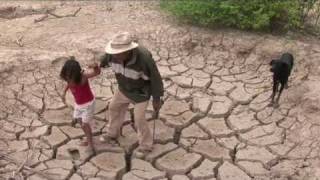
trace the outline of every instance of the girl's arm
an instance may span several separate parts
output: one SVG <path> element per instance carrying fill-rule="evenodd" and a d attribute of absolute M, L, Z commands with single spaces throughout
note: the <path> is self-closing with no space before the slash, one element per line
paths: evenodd
<path fill-rule="evenodd" d="M 69 88 L 68 84 L 67 83 L 64 89 L 63 94 L 67 94 L 65 93 L 67 92 Z"/>
<path fill-rule="evenodd" d="M 67 92 L 69 88 L 68 84 L 67 83 L 64 89 L 62 97 L 64 101 L 65 100 L 66 92 Z"/>
<path fill-rule="evenodd" d="M 86 70 L 83 74 L 87 79 L 90 78 L 94 77 L 100 74 L 101 72 L 101 68 L 97 65 L 99 64 L 95 63 L 94 64 L 87 66 L 92 69 L 94 70 L 90 72 L 86 72 Z"/>

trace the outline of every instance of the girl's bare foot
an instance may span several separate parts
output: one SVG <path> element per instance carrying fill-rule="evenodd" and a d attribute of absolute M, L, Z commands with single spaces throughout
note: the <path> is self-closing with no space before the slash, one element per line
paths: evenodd
<path fill-rule="evenodd" d="M 83 140 L 79 142 L 79 146 L 88 146 L 89 145 L 88 141 L 84 140 Z"/>
<path fill-rule="evenodd" d="M 96 151 L 94 147 L 92 146 L 88 146 L 85 150 L 85 152 L 91 155 L 96 155 Z"/>

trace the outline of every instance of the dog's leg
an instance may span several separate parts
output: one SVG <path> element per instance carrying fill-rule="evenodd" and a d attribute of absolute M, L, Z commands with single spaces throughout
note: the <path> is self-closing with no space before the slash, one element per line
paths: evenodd
<path fill-rule="evenodd" d="M 274 80 L 273 83 L 273 91 L 271 95 L 271 103 L 270 101 L 269 106 L 272 106 L 274 102 L 275 95 L 278 90 L 278 85 L 279 85 L 278 81 Z"/>
<path fill-rule="evenodd" d="M 291 74 L 291 70 L 292 72 L 291 68 L 288 73 L 288 77 L 286 77 L 285 82 L 285 89 L 288 89 L 289 87 L 288 82 L 289 84 L 289 78 Z"/>
<path fill-rule="evenodd" d="M 280 106 L 279 105 L 279 103 L 280 97 L 285 86 L 285 83 L 281 83 L 280 92 L 279 90 L 278 96 L 276 100 L 275 108 L 276 107 Z"/>
<path fill-rule="evenodd" d="M 288 84 L 289 78 L 291 71 L 290 69 L 288 72 L 288 76 L 284 79 L 283 85 L 284 83 L 284 88 L 287 89 L 289 88 Z"/>

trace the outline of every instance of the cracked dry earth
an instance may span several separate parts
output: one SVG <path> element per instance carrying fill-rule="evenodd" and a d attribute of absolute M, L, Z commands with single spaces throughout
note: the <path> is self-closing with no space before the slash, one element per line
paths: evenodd
<path fill-rule="evenodd" d="M 178 24 L 159 11 L 157 2 L 130 2 L 126 1 L 98 2 L 27 2 L 1 2 L 2 13 L 0 20 L 0 78 L 0 180 L 12 177 L 14 172 L 30 180 L 47 179 L 93 180 L 106 179 L 141 180 L 145 179 L 160 180 L 210 180 L 317 180 L 320 176 L 320 165 L 319 154 L 320 150 L 319 91 L 320 44 L 311 40 L 303 40 L 226 30 L 211 31 Z M 156 141 L 154 151 L 142 159 L 135 158 L 134 152 L 137 146 L 137 136 L 129 123 L 124 126 L 124 136 L 119 139 L 119 146 L 109 146 L 100 143 L 96 140 L 98 152 L 94 157 L 77 144 L 84 134 L 78 125 L 72 126 L 72 98 L 69 93 L 66 102 L 62 101 L 61 95 L 63 84 L 58 75 L 65 56 L 74 55 L 85 65 L 102 52 L 106 43 L 114 33 L 124 30 L 136 33 L 140 43 L 150 49 L 164 79 L 165 89 L 165 103 L 156 122 Z M 279 108 L 267 107 L 271 93 L 271 77 L 268 62 L 285 51 L 293 52 L 295 59 L 295 67 L 289 82 L 290 88 L 283 93 Z M 105 132 L 107 104 L 116 88 L 116 82 L 109 69 L 104 69 L 101 75 L 91 82 L 97 98 L 95 139 Z M 42 13 L 25 13 L 32 9 L 56 8 L 55 14 L 67 14 L 79 7 L 83 7 L 76 17 L 55 18 L 51 17 L 35 24 L 34 20 L 43 17 Z M 4 11 L 5 7 L 18 7 L 13 11 Z M 150 106 L 148 116 L 152 113 Z M 130 122 L 129 114 L 126 122 Z"/>

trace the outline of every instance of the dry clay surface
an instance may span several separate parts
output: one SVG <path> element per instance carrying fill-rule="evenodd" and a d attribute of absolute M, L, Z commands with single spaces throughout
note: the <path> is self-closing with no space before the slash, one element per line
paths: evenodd
<path fill-rule="evenodd" d="M 143 180 L 251 180 L 317 180 L 320 176 L 320 145 L 319 94 L 320 90 L 319 75 L 320 45 L 316 41 L 226 30 L 211 31 L 179 24 L 160 11 L 157 1 L 147 2 L 114 1 L 104 2 L 39 2 L 35 1 L 11 2 L 2 1 L 0 7 L 0 168 L 0 179 L 5 179 L 16 175 L 16 180 L 23 176 L 31 180 L 49 179 L 92 180 L 104 179 Z M 99 143 L 98 137 L 105 132 L 107 105 L 117 87 L 113 74 L 110 69 L 104 69 L 101 75 L 91 81 L 91 85 L 96 95 L 95 134 L 97 154 L 93 155 L 77 144 L 84 135 L 79 125 L 72 125 L 72 112 L 73 100 L 69 93 L 65 102 L 61 96 L 64 84 L 59 78 L 59 71 L 66 56 L 74 55 L 84 67 L 102 53 L 107 41 L 118 31 L 128 31 L 136 34 L 139 43 L 150 49 L 162 75 L 165 86 L 165 103 L 160 113 L 160 118 L 156 120 L 155 142 L 154 151 L 142 159 L 136 158 L 134 152 L 138 145 L 137 135 L 129 123 L 123 129 L 124 136 L 119 138 L 119 144 L 112 146 Z M 289 89 L 285 90 L 278 108 L 268 107 L 271 93 L 271 74 L 269 70 L 269 61 L 287 50 L 295 55 L 295 65 L 289 84 Z M 152 111 L 151 106 L 148 111 L 148 118 Z M 126 122 L 130 122 L 129 114 Z M 152 120 L 149 128 L 153 127 Z"/>

